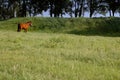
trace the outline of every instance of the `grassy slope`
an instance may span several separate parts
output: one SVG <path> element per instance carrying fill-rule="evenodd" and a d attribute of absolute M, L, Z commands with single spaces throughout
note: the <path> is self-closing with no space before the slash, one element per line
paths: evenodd
<path fill-rule="evenodd" d="M 46 32 L 44 31 L 49 32 L 60 32 L 64 33 L 62 32 L 73 34 L 78 34 L 76 35 L 83 34 L 89 34 L 93 35 L 98 34 L 104 34 L 115 33 L 119 33 L 120 31 L 120 18 L 113 18 L 115 17 L 107 18 L 91 18 L 93 19 L 87 18 L 40 18 L 34 17 L 32 18 L 16 18 L 5 21 L 1 21 L 0 24 L 0 29 L 7 30 L 14 30 L 14 32 L 17 28 L 17 24 L 21 22 L 32 21 L 33 23 L 33 25 L 30 29 L 30 31 L 41 31 Z"/>
<path fill-rule="evenodd" d="M 3 26 L 7 28 L 7 30 L 4 28 L 0 30 L 0 80 L 120 80 L 120 75 L 119 77 L 120 72 L 119 68 L 120 64 L 120 38 L 118 37 L 113 37 L 95 36 L 77 35 L 58 33 L 45 33 L 33 32 L 30 28 L 31 32 L 26 33 L 20 32 L 22 33 L 17 33 L 15 27 L 11 28 L 11 27 L 15 25 L 16 24 L 10 25 L 10 23 L 15 23 L 22 19 L 14 19 L 12 20 L 4 21 L 0 22 L 1 26 L 0 27 L 4 27 Z M 10 29 L 8 26 L 11 26 Z M 45 31 L 48 29 L 44 29 Z M 31 19 L 34 21 L 36 20 Z M 5 23 L 7 22 L 8 24 Z"/>

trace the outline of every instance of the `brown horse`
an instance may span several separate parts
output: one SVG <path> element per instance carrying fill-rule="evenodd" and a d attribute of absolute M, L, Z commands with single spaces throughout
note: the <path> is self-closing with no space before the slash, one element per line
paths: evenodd
<path fill-rule="evenodd" d="M 16 31 L 20 32 L 22 29 L 26 31 L 24 32 L 27 32 L 30 25 L 31 26 L 32 26 L 32 22 L 30 20 L 29 22 L 23 23 L 19 23 L 18 26 L 18 30 Z"/>

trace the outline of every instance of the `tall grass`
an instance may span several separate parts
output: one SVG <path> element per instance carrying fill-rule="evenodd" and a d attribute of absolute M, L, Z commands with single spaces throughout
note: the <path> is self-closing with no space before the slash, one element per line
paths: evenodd
<path fill-rule="evenodd" d="M 26 33 L 20 32 L 22 33 L 18 33 L 14 31 L 7 31 L 1 30 L 0 33 L 0 80 L 119 80 L 120 78 L 119 73 L 120 75 L 120 68 L 119 70 L 120 62 L 120 38 L 118 37 L 112 37 L 92 36 L 82 36 L 67 34 L 47 33 L 30 32 Z"/>

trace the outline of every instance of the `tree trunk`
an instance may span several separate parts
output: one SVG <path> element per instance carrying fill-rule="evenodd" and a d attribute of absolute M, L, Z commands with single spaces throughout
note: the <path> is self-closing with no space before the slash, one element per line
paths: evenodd
<path fill-rule="evenodd" d="M 50 7 L 50 17 L 54 17 L 52 16 L 53 12 L 53 4 L 51 2 Z"/>
<path fill-rule="evenodd" d="M 114 18 L 114 15 L 115 11 L 112 11 L 112 15 Z"/>
<path fill-rule="evenodd" d="M 75 14 L 74 14 L 76 18 L 77 16 L 77 2 L 75 0 Z"/>
<path fill-rule="evenodd" d="M 79 17 L 83 16 L 82 15 L 83 9 L 83 2 L 85 1 L 82 0 L 80 7 L 79 13 Z"/>
<path fill-rule="evenodd" d="M 111 18 L 111 10 L 109 8 L 109 14 Z"/>
<path fill-rule="evenodd" d="M 23 0 L 22 11 L 22 16 L 25 17 L 26 17 L 26 4 L 25 0 Z"/>
<path fill-rule="evenodd" d="M 17 16 L 17 12 L 18 11 L 14 10 L 14 18 L 18 17 Z"/>

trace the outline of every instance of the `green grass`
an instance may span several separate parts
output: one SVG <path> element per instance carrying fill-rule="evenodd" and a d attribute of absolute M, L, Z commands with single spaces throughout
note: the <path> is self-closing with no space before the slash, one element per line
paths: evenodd
<path fill-rule="evenodd" d="M 29 30 L 29 31 L 46 32 L 64 33 L 77 34 L 77 35 L 84 34 L 89 34 L 93 35 L 100 34 L 104 35 L 109 34 L 117 33 L 117 36 L 120 31 L 120 18 L 116 18 L 112 17 L 108 18 L 47 18 L 31 17 L 32 18 L 26 17 L 28 18 L 15 18 L 4 21 L 0 21 L 0 30 L 9 30 L 16 31 L 17 29 L 17 24 L 21 22 L 23 22 L 32 21 L 33 25 Z"/>
<path fill-rule="evenodd" d="M 13 31 L 4 30 L 0 30 L 0 80 L 120 80 L 120 68 L 119 70 L 120 64 L 120 37 L 113 37 L 93 36 L 86 36 L 58 33 L 48 33 L 30 32 L 26 33 L 22 32 L 20 33 Z"/>
<path fill-rule="evenodd" d="M 120 21 L 119 23 L 120 18 L 91 18 L 93 19 L 85 18 L 51 18 L 15 18 L 8 20 L 4 21 L 0 21 L 0 80 L 120 80 L 120 68 L 119 70 L 120 64 L 120 25 L 119 27 Z M 23 32 L 17 32 L 17 24 L 20 22 L 25 22 L 27 21 L 31 21 L 33 22 L 33 26 L 28 29 L 30 30 L 26 33 L 22 31 Z"/>

